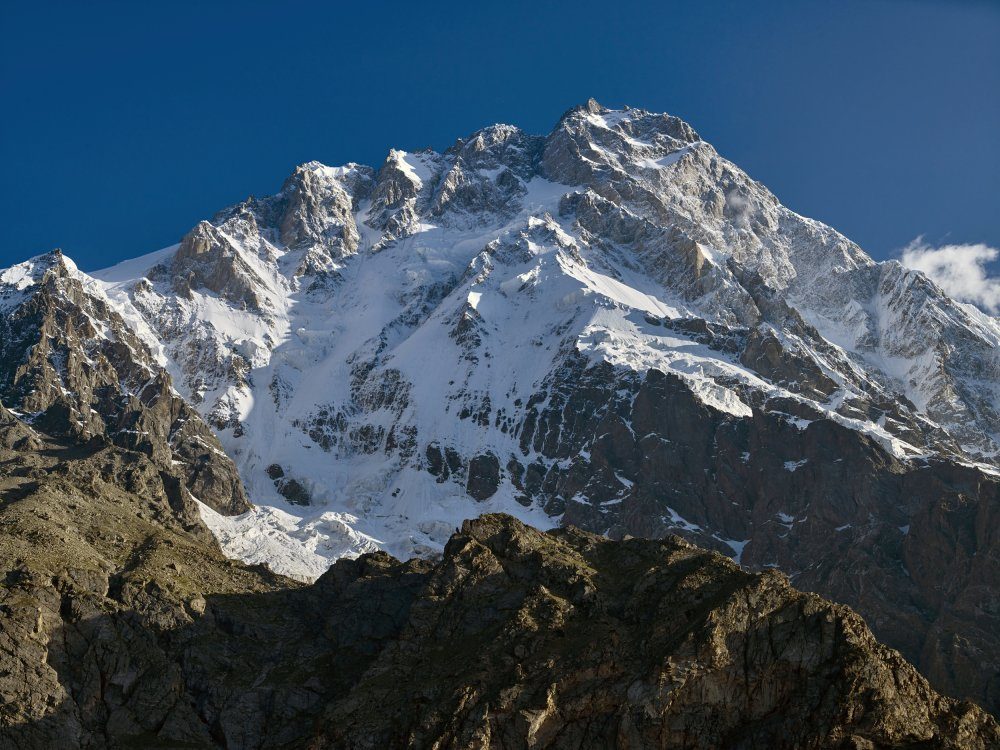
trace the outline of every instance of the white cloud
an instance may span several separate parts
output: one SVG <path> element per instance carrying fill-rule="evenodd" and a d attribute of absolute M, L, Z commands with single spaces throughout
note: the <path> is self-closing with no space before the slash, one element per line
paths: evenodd
<path fill-rule="evenodd" d="M 749 226 L 749 202 L 747 198 L 739 193 L 735 187 L 726 194 L 726 203 L 732 214 L 732 220 L 736 223 L 745 226 Z"/>
<path fill-rule="evenodd" d="M 900 261 L 907 267 L 921 271 L 937 283 L 947 294 L 960 301 L 973 303 L 990 314 L 1000 313 L 1000 277 L 989 275 L 986 265 L 1000 257 L 1000 250 L 983 244 L 944 245 L 936 248 L 926 244 L 921 237 L 915 240 L 902 250 Z"/>

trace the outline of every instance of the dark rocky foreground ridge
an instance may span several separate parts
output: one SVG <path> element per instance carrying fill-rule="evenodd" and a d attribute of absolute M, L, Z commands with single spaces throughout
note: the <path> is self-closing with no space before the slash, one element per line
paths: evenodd
<path fill-rule="evenodd" d="M 0 636 L 0 748 L 60 747 L 387 748 L 653 747 L 700 748 L 990 748 L 1000 744 L 1000 729 L 991 717 L 971 703 L 940 697 L 898 653 L 879 644 L 855 612 L 794 589 L 777 571 L 751 575 L 717 553 L 699 549 L 679 539 L 614 541 L 573 529 L 542 533 L 504 515 L 469 521 L 449 541 L 441 560 L 399 562 L 383 552 L 338 562 L 311 587 L 224 558 L 198 519 L 187 492 L 173 492 L 168 477 L 147 454 L 113 445 L 81 444 L 41 433 L 4 411 L 0 412 Z"/>

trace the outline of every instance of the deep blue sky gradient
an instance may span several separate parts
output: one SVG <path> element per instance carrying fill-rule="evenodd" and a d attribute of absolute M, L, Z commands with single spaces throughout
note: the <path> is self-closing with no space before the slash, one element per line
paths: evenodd
<path fill-rule="evenodd" d="M 174 243 L 198 220 L 248 195 L 274 193 L 294 165 L 314 158 L 333 165 L 353 160 L 379 165 L 389 148 L 444 147 L 480 127 L 502 120 L 546 134 L 564 110 L 593 96 L 608 106 L 630 105 L 680 115 L 793 209 L 831 224 L 883 259 L 921 233 L 928 242 L 984 242 L 1000 247 L 1000 2 L 905 0 L 749 2 L 637 2 L 618 0 L 559 2 L 289 2 L 106 3 L 3 2 L 0 15 L 0 268 L 58 245 L 88 271 Z"/>

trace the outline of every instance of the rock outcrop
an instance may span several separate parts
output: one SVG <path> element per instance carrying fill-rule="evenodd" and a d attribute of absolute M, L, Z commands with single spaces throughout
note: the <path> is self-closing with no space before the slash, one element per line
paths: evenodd
<path fill-rule="evenodd" d="M 133 331 L 100 290 L 91 285 L 59 251 L 35 260 L 23 271 L 33 279 L 23 298 L 3 311 L 0 321 L 0 396 L 7 407 L 24 415 L 19 431 L 30 429 L 29 424 L 48 433 L 86 445 L 108 444 L 145 454 L 162 470 L 177 473 L 187 491 L 223 514 L 237 514 L 250 508 L 238 471 L 199 414 L 173 390 L 171 378 L 156 361 L 148 345 Z"/>
<path fill-rule="evenodd" d="M 984 747 L 998 741 L 995 724 L 970 705 L 935 699 L 924 680 L 896 653 L 876 643 L 861 619 L 850 610 L 795 591 L 781 573 L 748 574 L 722 557 L 672 538 L 657 542 L 634 539 L 616 542 L 572 529 L 544 534 L 505 516 L 486 516 L 466 523 L 449 541 L 442 561 L 432 566 L 373 556 L 335 565 L 316 585 L 355 601 L 382 590 L 379 624 L 365 634 L 384 643 L 348 692 L 324 712 L 319 748 L 407 746 L 540 748 L 627 747 L 717 748 L 900 747 L 924 742 L 929 747 Z"/>
<path fill-rule="evenodd" d="M 527 418 L 519 433 L 522 451 L 511 458 L 507 473 L 529 504 L 539 504 L 566 523 L 619 536 L 630 535 L 657 538 L 672 532 L 735 557 L 744 567 L 785 570 L 798 588 L 817 592 L 862 611 L 876 635 L 904 653 L 943 691 L 977 699 L 994 711 L 1000 710 L 1000 622 L 996 587 L 1000 577 L 1000 536 L 994 533 L 1000 513 L 1000 480 L 977 469 L 938 459 L 907 462 L 888 454 L 877 441 L 786 403 L 795 419 L 781 413 L 778 402 L 743 419 L 706 408 L 677 377 L 652 370 L 641 376 L 624 377 L 606 364 L 589 367 L 577 360 L 527 404 Z"/>
<path fill-rule="evenodd" d="M 295 582 L 224 559 L 179 474 L 163 468 L 148 454 L 107 443 L 77 441 L 30 430 L 37 446 L 20 446 L 8 439 L 15 427 L 0 421 L 0 749 L 151 747 L 159 734 L 169 747 L 191 740 L 195 746 L 216 746 L 186 695 L 179 659 L 165 648 L 172 634 L 190 626 L 206 612 L 206 597 L 218 592 L 259 592 L 294 589 Z"/>

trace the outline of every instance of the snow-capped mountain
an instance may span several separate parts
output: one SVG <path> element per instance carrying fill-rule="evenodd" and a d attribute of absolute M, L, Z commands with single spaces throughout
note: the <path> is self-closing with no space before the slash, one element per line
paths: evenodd
<path fill-rule="evenodd" d="M 636 109 L 609 110 L 592 101 L 567 113 L 548 136 L 532 136 L 506 124 L 485 128 L 442 153 L 391 151 L 381 168 L 304 164 L 271 197 L 249 199 L 196 226 L 177 245 L 89 275 L 73 271 L 82 289 L 113 312 L 180 396 L 212 426 L 256 507 L 240 516 L 203 505 L 203 516 L 229 554 L 305 578 L 317 577 L 335 558 L 380 548 L 402 557 L 437 553 L 462 518 L 503 510 L 541 528 L 569 522 L 611 536 L 680 533 L 753 567 L 781 567 L 802 586 L 855 605 L 891 641 L 941 680 L 970 669 L 973 692 L 990 680 L 977 653 L 999 638 L 977 623 L 974 649 L 947 640 L 975 597 L 992 558 L 975 555 L 989 540 L 954 531 L 968 520 L 948 509 L 976 507 L 975 529 L 996 516 L 1000 445 L 1000 321 L 948 297 L 926 277 L 893 261 L 878 263 L 835 230 L 791 211 L 677 118 Z M 3 272 L 0 305 L 14 311 L 43 283 L 35 261 Z M 27 418 L 42 411 L 14 394 L 7 376 L 0 397 Z M 946 570 L 952 575 L 949 592 L 929 595 Z"/>
<path fill-rule="evenodd" d="M 381 546 L 403 556 L 437 549 L 469 509 L 511 511 L 539 525 L 556 522 L 569 504 L 585 505 L 594 529 L 655 532 L 702 525 L 671 507 L 654 527 L 628 520 L 635 479 L 609 475 L 606 491 L 546 492 L 540 488 L 553 473 L 596 470 L 587 460 L 597 435 L 580 435 L 558 456 L 527 434 L 561 386 L 574 387 L 573 372 L 604 362 L 629 379 L 653 369 L 677 377 L 699 403 L 722 414 L 749 419 L 754 409 L 781 414 L 800 428 L 821 418 L 864 433 L 901 461 L 940 456 L 994 468 L 1000 436 L 1000 323 L 973 308 L 953 302 L 923 276 L 893 262 L 876 263 L 838 232 L 791 212 L 677 118 L 632 109 L 610 111 L 592 102 L 568 113 L 546 139 L 507 126 L 488 127 L 443 153 L 391 151 L 381 169 L 303 164 L 275 196 L 246 201 L 195 227 L 179 245 L 95 274 L 173 376 L 181 393 L 216 427 L 254 502 L 263 507 L 254 518 L 212 523 L 240 555 L 265 559 L 277 553 L 253 532 L 256 526 L 307 538 L 319 557 L 297 572 L 318 574 L 329 558 Z M 322 511 L 287 518 L 286 500 Z M 711 532 L 740 546 L 723 528 Z"/>

